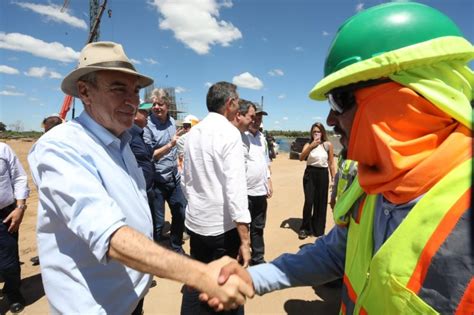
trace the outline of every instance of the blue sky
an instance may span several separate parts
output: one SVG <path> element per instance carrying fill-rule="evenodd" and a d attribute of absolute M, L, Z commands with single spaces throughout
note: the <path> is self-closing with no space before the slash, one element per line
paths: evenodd
<path fill-rule="evenodd" d="M 121 43 L 139 71 L 155 79 L 155 86 L 174 86 L 178 103 L 186 111 L 202 119 L 207 113 L 205 98 L 209 84 L 223 80 L 237 83 L 242 98 L 260 102 L 263 96 L 264 109 L 270 114 L 264 120 L 265 129 L 307 130 L 314 121 L 324 121 L 329 109 L 326 102 L 314 102 L 308 98 L 308 92 L 322 77 L 323 64 L 328 47 L 340 24 L 356 12 L 387 1 L 316 0 L 108 0 L 111 17 L 105 12 L 100 29 L 100 40 L 107 40 Z M 63 77 L 75 67 L 78 56 L 88 37 L 89 21 L 89 0 L 67 0 L 67 8 L 62 8 L 65 0 L 0 0 L 0 120 L 8 125 L 21 125 L 24 130 L 39 130 L 42 119 L 50 114 L 58 112 L 65 96 L 59 88 Z M 467 39 L 474 43 L 474 0 L 426 0 L 421 2 L 441 10 L 457 23 Z M 83 109 L 80 100 L 76 100 L 76 116 Z"/>

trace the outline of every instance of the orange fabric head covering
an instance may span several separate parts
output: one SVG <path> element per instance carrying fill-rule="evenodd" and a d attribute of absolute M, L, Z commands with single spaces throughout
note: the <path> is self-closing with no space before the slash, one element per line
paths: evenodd
<path fill-rule="evenodd" d="M 382 193 L 386 199 L 395 204 L 405 203 L 425 193 L 446 174 L 457 165 L 471 157 L 471 144 L 472 138 L 470 130 L 437 108 L 427 100 L 412 90 L 397 83 L 392 82 L 356 90 L 357 109 L 352 127 L 348 151 L 348 158 L 359 162 L 359 182 L 364 191 L 370 194 Z"/>

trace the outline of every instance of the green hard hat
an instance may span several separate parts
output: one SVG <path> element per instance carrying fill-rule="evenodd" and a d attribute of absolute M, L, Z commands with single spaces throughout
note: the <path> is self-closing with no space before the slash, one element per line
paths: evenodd
<path fill-rule="evenodd" d="M 397 2 L 379 5 L 363 11 L 346 21 L 339 29 L 331 45 L 325 64 L 324 73 L 325 77 L 347 66 L 383 53 L 444 36 L 463 36 L 459 29 L 450 18 L 437 10 L 422 4 L 411 2 Z"/>

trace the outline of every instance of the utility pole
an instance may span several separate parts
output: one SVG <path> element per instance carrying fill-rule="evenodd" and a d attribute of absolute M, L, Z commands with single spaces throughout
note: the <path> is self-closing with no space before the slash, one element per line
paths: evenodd
<path fill-rule="evenodd" d="M 106 5 L 108 0 L 103 0 L 102 6 L 101 4 L 99 8 L 99 0 L 89 0 L 90 12 L 90 31 L 88 39 L 86 44 L 93 42 L 98 40 L 99 36 L 99 32 L 100 22 L 102 15 L 105 10 Z M 73 102 L 73 97 L 67 94 L 64 99 L 60 110 L 59 115 L 62 119 L 65 119 L 67 114 L 69 111 Z M 69 1 L 66 0 L 61 10 L 65 10 L 67 7 Z M 73 107 L 73 117 L 74 118 L 75 111 Z"/>
<path fill-rule="evenodd" d="M 90 30 L 89 37 L 87 43 L 96 42 L 99 38 L 100 33 L 99 28 L 102 15 L 105 10 L 106 5 L 108 0 L 104 0 L 101 6 L 99 8 L 99 0 L 90 0 Z"/>

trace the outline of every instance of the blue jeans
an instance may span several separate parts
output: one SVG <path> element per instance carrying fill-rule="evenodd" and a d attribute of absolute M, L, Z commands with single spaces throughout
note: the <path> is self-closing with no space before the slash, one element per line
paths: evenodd
<path fill-rule="evenodd" d="M 154 229 L 154 238 L 155 242 L 159 242 L 161 239 L 161 234 L 164 226 L 165 208 L 165 200 L 168 204 L 172 214 L 170 233 L 170 245 L 173 250 L 179 253 L 184 253 L 182 246 L 184 227 L 185 211 L 187 203 L 180 186 L 179 180 L 171 181 L 172 182 L 162 183 L 155 182 L 152 214 Z"/>

